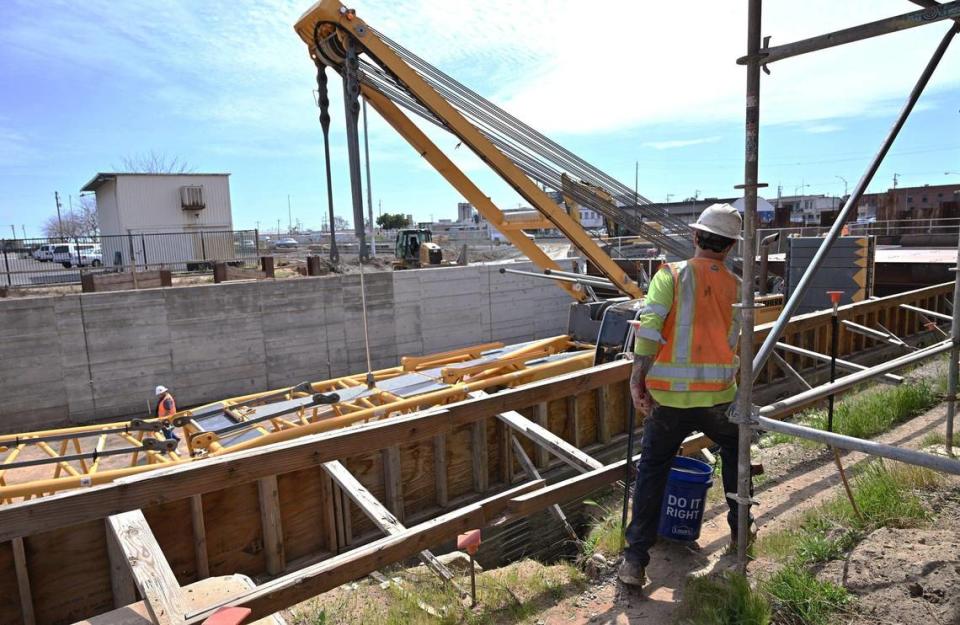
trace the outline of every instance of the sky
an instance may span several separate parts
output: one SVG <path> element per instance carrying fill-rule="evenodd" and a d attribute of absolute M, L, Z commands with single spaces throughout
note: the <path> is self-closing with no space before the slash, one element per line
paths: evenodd
<path fill-rule="evenodd" d="M 294 220 L 318 229 L 326 209 L 322 138 L 314 97 L 315 69 L 292 25 L 310 5 L 302 0 L 83 0 L 4 0 L 0 5 L 0 182 L 0 237 L 24 227 L 28 236 L 39 235 L 42 222 L 55 212 L 54 192 L 76 204 L 80 188 L 99 171 L 116 171 L 124 158 L 151 151 L 184 160 L 198 172 L 230 172 L 234 228 L 286 229 L 289 197 Z M 368 24 L 631 187 L 638 163 L 638 192 L 655 201 L 732 196 L 743 175 L 745 69 L 734 61 L 745 52 L 746 0 L 688 0 L 682 4 L 614 1 L 595 7 L 571 0 L 372 0 L 351 6 Z M 775 63 L 762 79 L 760 179 L 770 186 L 763 194 L 841 194 L 855 185 L 948 25 L 943 22 Z M 897 173 L 900 186 L 960 182 L 960 42 L 948 53 L 869 191 L 885 191 Z M 410 213 L 420 220 L 456 218 L 457 193 L 371 109 L 369 124 L 374 211 Z M 775 45 L 916 9 L 907 0 L 767 0 L 762 29 Z M 452 136 L 431 128 L 428 134 L 502 208 L 514 208 L 524 202 Z M 340 79 L 330 73 L 335 213 L 351 217 Z"/>

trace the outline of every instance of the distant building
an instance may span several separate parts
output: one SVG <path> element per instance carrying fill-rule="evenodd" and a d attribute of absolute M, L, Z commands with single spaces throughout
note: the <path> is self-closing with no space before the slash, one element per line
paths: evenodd
<path fill-rule="evenodd" d="M 143 174 L 101 171 L 82 188 L 81 192 L 95 192 L 99 227 L 102 238 L 103 263 L 107 266 L 128 265 L 132 262 L 139 266 L 171 265 L 200 260 L 233 258 L 235 242 L 232 233 L 232 213 L 228 174 Z M 146 234 L 163 236 L 139 237 Z"/>
<path fill-rule="evenodd" d="M 858 205 L 858 218 L 865 220 L 889 221 L 909 219 L 940 219 L 960 217 L 960 184 L 948 184 L 946 185 L 925 185 L 917 187 L 901 187 L 888 189 L 885 193 L 864 194 Z"/>
<path fill-rule="evenodd" d="M 776 199 L 775 204 L 778 209 L 789 213 L 789 224 L 783 224 L 784 226 L 793 225 L 811 226 L 828 225 L 832 223 L 842 203 L 842 198 L 834 196 L 829 196 L 822 194 L 804 195 L 782 196 Z"/>

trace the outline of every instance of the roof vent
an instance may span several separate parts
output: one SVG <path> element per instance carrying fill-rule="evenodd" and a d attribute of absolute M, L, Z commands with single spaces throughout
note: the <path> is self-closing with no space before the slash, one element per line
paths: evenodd
<path fill-rule="evenodd" d="M 202 186 L 184 186 L 180 188 L 181 206 L 183 210 L 200 210 L 205 208 Z"/>

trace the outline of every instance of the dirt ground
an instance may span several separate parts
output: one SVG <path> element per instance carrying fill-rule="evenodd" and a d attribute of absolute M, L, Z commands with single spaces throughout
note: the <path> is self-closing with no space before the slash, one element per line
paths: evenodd
<path fill-rule="evenodd" d="M 960 597 L 955 589 L 960 587 L 960 539 L 957 535 L 959 503 L 953 501 L 952 511 L 935 530 L 880 530 L 859 545 L 852 553 L 844 572 L 849 589 L 873 610 L 853 623 L 960 623 Z M 707 509 L 700 539 L 695 546 L 662 541 L 653 548 L 647 574 L 651 581 L 641 592 L 625 589 L 617 583 L 613 566 L 589 589 L 539 615 L 535 622 L 550 625 L 588 624 L 617 625 L 671 622 L 686 576 L 731 568 L 735 565 L 734 557 L 727 553 L 730 532 L 725 520 L 726 504 L 718 503 Z M 830 453 L 788 444 L 759 451 L 770 477 L 755 491 L 760 504 L 754 509 L 760 532 L 780 530 L 792 518 L 838 492 L 839 477 Z M 926 433 L 943 428 L 946 407 L 939 406 L 877 438 L 886 443 L 917 447 Z M 867 460 L 865 455 L 852 452 L 840 455 L 847 469 Z M 909 585 L 916 581 L 923 589 L 918 598 L 910 596 Z M 758 560 L 750 568 L 762 570 L 769 564 Z M 911 618 L 922 613 L 924 618 Z"/>

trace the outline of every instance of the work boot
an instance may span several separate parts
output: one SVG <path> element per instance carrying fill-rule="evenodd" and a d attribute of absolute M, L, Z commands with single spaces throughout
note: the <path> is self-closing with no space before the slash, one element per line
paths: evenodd
<path fill-rule="evenodd" d="M 625 585 L 641 588 L 646 582 L 645 567 L 624 559 L 618 570 L 618 579 Z"/>

